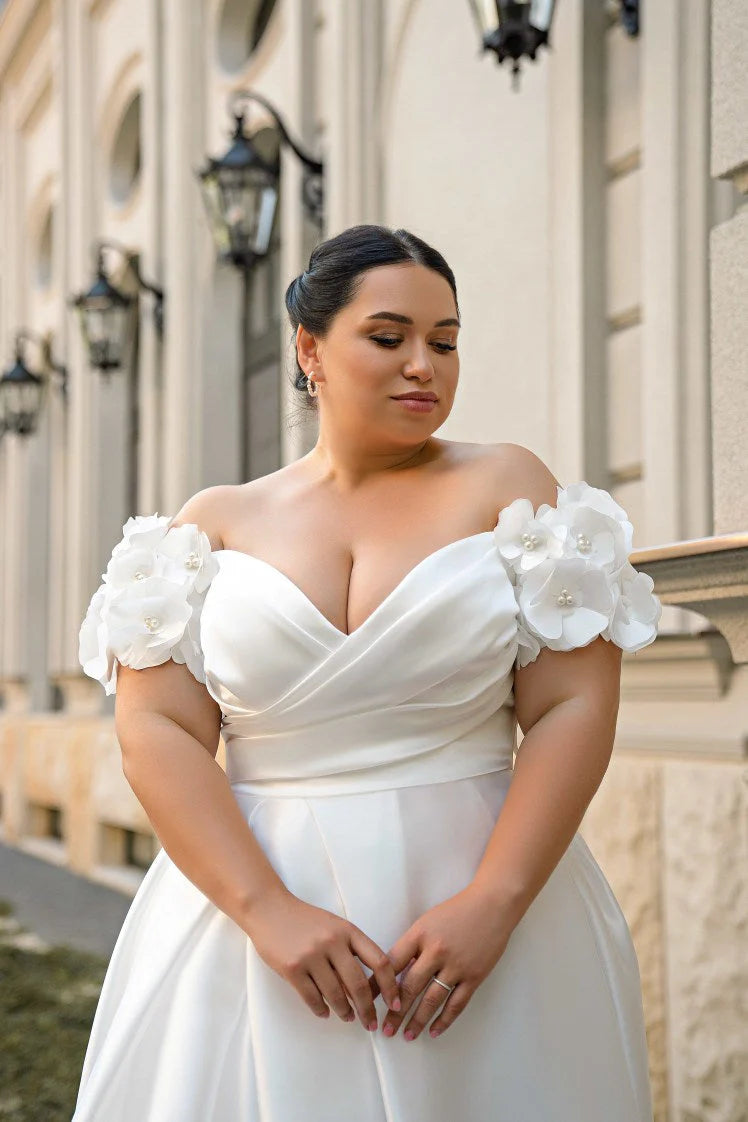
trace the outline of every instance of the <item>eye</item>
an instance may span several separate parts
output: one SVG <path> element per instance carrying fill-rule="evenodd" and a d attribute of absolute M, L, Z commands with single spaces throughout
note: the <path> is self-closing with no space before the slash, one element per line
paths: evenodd
<path fill-rule="evenodd" d="M 372 336 L 371 339 L 380 345 L 387 347 L 393 347 L 399 344 L 402 340 L 398 337 L 394 337 Z M 454 345 L 439 342 L 432 344 L 442 353 L 454 351 L 458 348 Z"/>

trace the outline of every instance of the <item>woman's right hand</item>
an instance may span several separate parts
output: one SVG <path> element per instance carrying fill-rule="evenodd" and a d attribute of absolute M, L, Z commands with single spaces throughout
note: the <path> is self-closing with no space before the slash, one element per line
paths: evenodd
<path fill-rule="evenodd" d="M 307 903 L 283 888 L 266 894 L 255 902 L 245 929 L 260 957 L 280 976 L 291 984 L 314 1013 L 323 1018 L 329 1016 L 329 1005 L 343 1021 L 351 1021 L 356 1017 L 348 999 L 352 1001 L 363 1026 L 371 1031 L 378 1029 L 372 985 L 362 969 L 362 961 L 370 968 L 381 993 L 390 1009 L 398 1011 L 400 1007 L 399 989 L 393 966 L 385 951 L 351 922 L 324 909 Z"/>

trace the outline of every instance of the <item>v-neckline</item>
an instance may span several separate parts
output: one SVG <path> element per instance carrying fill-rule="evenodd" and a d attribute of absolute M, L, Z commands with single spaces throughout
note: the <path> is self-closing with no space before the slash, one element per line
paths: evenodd
<path fill-rule="evenodd" d="M 271 563 L 245 551 L 228 548 L 212 550 L 212 554 L 232 554 L 246 559 L 270 571 L 298 595 L 324 625 L 337 636 L 341 643 L 352 640 L 369 627 L 371 622 L 385 610 L 391 602 L 423 567 L 455 548 L 493 535 L 494 530 L 486 530 L 458 538 L 434 550 L 418 561 L 360 624 L 350 632 L 342 631 L 327 617 L 294 580 L 281 570 Z"/>

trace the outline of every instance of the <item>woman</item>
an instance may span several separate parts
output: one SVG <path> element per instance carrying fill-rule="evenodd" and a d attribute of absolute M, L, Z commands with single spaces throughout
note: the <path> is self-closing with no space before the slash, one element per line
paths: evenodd
<path fill-rule="evenodd" d="M 563 489 L 542 461 L 522 446 L 448 442 L 433 435 L 450 414 L 457 388 L 459 314 L 454 276 L 441 254 L 407 231 L 363 224 L 319 244 L 285 296 L 297 348 L 296 384 L 319 412 L 319 436 L 313 451 L 264 479 L 201 490 L 172 519 L 154 514 L 129 519 L 81 628 L 80 663 L 116 697 L 115 720 L 125 773 L 163 845 L 131 905 L 108 967 L 84 1063 L 74 1122 L 455 1122 L 652 1122 L 638 962 L 622 910 L 577 829 L 610 761 L 618 710 L 621 653 L 654 641 L 661 609 L 650 578 L 631 567 L 632 524 L 609 493 L 580 482 Z M 226 773 L 215 760 L 220 732 L 226 745 Z M 525 733 L 512 769 L 516 725 Z"/>

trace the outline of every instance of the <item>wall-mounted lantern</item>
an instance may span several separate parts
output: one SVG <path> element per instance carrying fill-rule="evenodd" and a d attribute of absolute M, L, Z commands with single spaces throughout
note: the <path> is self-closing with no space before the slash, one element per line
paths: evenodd
<path fill-rule="evenodd" d="M 520 70 L 520 59 L 525 57 L 535 61 L 539 46 L 550 46 L 549 34 L 555 6 L 555 0 L 468 0 L 478 28 L 484 51 L 494 51 L 499 65 L 507 58 L 512 60 L 512 87 L 517 90 Z M 629 36 L 636 36 L 639 32 L 639 0 L 618 0 L 621 21 Z"/>
<path fill-rule="evenodd" d="M 512 89 L 518 89 L 521 58 L 525 57 L 535 61 L 539 46 L 549 46 L 549 33 L 556 0 L 468 0 L 482 40 L 483 50 L 495 52 L 498 64 L 502 64 L 507 58 L 512 60 Z"/>
<path fill-rule="evenodd" d="M 136 328 L 137 298 L 140 289 L 155 295 L 154 322 L 159 335 L 163 333 L 163 310 L 164 294 L 162 289 L 144 279 L 139 271 L 138 254 L 114 241 L 98 241 L 96 248 L 96 277 L 88 290 L 73 297 L 70 302 L 77 310 L 91 365 L 107 375 L 113 370 L 123 367 Z M 127 292 L 115 286 L 107 274 L 104 262 L 104 249 L 113 249 L 122 255 L 136 286 L 135 292 Z"/>
<path fill-rule="evenodd" d="M 287 143 L 304 165 L 302 200 L 306 213 L 321 228 L 323 224 L 323 163 L 306 154 L 291 137 L 276 109 L 262 96 L 252 91 L 240 90 L 231 95 L 228 108 L 235 121 L 230 148 L 220 157 L 207 157 L 203 168 L 194 170 L 201 184 L 202 196 L 219 256 L 242 269 L 252 268 L 254 261 L 267 255 L 279 196 L 280 156 L 270 159 L 264 157 L 245 130 L 245 103 L 256 102 L 264 106 L 276 123 L 281 140 Z"/>
<path fill-rule="evenodd" d="M 26 329 L 16 331 L 14 365 L 5 371 L 0 378 L 0 435 L 9 431 L 25 437 L 36 432 L 44 398 L 52 375 L 57 375 L 64 401 L 67 396 L 67 368 L 53 359 L 51 351 L 52 341 L 51 333 L 43 336 Z M 42 361 L 38 371 L 32 370 L 25 361 L 23 351 L 23 342 L 34 342 L 40 345 Z"/>

